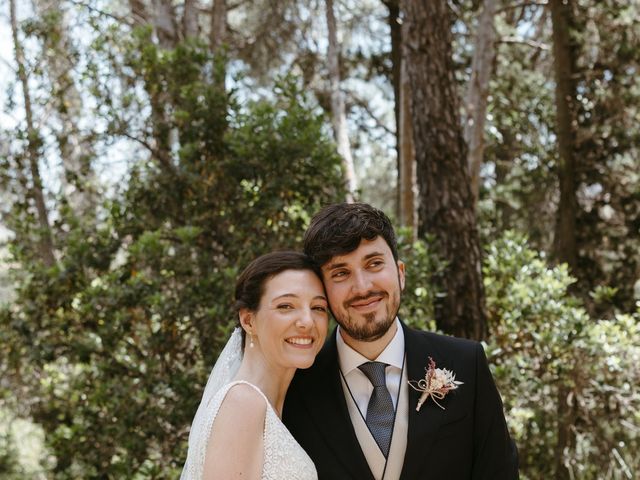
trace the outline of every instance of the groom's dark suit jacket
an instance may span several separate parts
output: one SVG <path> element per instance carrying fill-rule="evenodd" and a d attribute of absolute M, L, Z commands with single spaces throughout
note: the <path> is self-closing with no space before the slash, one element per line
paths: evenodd
<path fill-rule="evenodd" d="M 445 368 L 456 373 L 456 379 L 465 382 L 439 402 L 446 410 L 441 409 L 429 398 L 417 413 L 416 406 L 420 393 L 409 388 L 409 417 L 407 445 L 401 479 L 492 480 L 510 480 L 518 478 L 517 451 L 508 433 L 501 400 L 488 367 L 482 346 L 476 342 L 410 329 L 403 324 L 408 378 L 415 381 L 424 378 L 429 355 L 436 363 L 437 368 Z M 284 423 L 315 463 L 320 480 L 374 480 L 358 441 L 350 419 L 341 383 L 334 330 L 311 368 L 297 372 L 287 394 L 283 415 Z"/>

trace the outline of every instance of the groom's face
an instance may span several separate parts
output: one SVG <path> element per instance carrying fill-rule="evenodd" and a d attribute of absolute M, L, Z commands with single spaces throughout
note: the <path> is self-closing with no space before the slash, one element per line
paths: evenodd
<path fill-rule="evenodd" d="M 322 267 L 323 277 L 330 307 L 334 317 L 345 333 L 355 340 L 362 341 L 374 341 L 382 337 L 394 322 L 400 303 L 401 291 L 404 287 L 405 273 L 403 262 L 394 260 L 391 250 L 384 239 L 379 236 L 372 240 L 363 239 L 356 250 L 344 255 L 335 256 Z"/>

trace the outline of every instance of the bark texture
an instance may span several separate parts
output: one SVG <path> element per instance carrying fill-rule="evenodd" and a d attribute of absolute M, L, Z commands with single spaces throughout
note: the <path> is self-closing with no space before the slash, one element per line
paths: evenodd
<path fill-rule="evenodd" d="M 337 36 L 337 28 L 335 16 L 333 0 L 326 0 L 325 4 L 326 10 L 326 16 L 328 31 L 328 63 L 330 80 L 331 102 L 331 113 L 332 121 L 338 152 L 343 161 L 347 186 L 347 202 L 353 202 L 357 192 L 357 183 L 347 127 L 344 97 L 340 87 L 341 79 L 339 64 L 340 52 Z"/>
<path fill-rule="evenodd" d="M 226 40 L 227 32 L 227 9 L 226 0 L 214 0 L 211 13 L 210 37 L 209 39 L 211 51 L 215 53 L 220 53 L 219 51 Z"/>
<path fill-rule="evenodd" d="M 406 70 L 406 62 L 403 60 L 401 70 L 400 103 L 400 119 L 399 128 L 400 134 L 399 138 L 400 144 L 399 155 L 400 155 L 398 180 L 399 184 L 399 220 L 401 225 L 411 229 L 413 239 L 417 238 L 418 231 L 417 199 L 418 194 L 416 164 L 416 153 L 413 138 L 411 103 L 411 94 L 409 82 Z"/>
<path fill-rule="evenodd" d="M 406 27 L 403 43 L 411 94 L 411 105 L 419 191 L 419 235 L 434 235 L 437 251 L 447 264 L 443 277 L 437 280 L 441 291 L 435 311 L 437 325 L 447 333 L 477 339 L 486 338 L 487 332 L 485 302 L 481 271 L 481 252 L 466 159 L 466 147 L 463 139 L 452 57 L 452 16 L 446 0 L 404 0 L 404 7 Z"/>
<path fill-rule="evenodd" d="M 551 12 L 553 31 L 554 72 L 556 83 L 555 97 L 556 111 L 556 131 L 559 155 L 557 168 L 560 192 L 560 196 L 554 240 L 554 255 L 557 261 L 567 263 L 571 269 L 575 271 L 577 260 L 576 231 L 577 200 L 576 195 L 576 169 L 574 136 L 574 115 L 573 100 L 575 93 L 575 87 L 573 79 L 574 62 L 570 37 L 570 29 L 572 21 L 571 3 L 560 0 L 551 0 L 548 5 Z"/>
<path fill-rule="evenodd" d="M 494 20 L 496 9 L 496 0 L 484 0 L 478 23 L 471 73 L 465 104 L 466 115 L 464 132 L 464 136 L 468 149 L 467 161 L 469 166 L 471 188 L 474 199 L 476 205 L 479 197 L 480 169 L 483 161 L 484 143 L 484 131 L 489 90 L 489 83 L 494 65 L 496 35 Z"/>
<path fill-rule="evenodd" d="M 558 262 L 567 263 L 572 271 L 576 272 L 577 262 L 576 223 L 577 209 L 576 184 L 576 166 L 574 136 L 575 125 L 573 99 L 575 95 L 575 86 L 573 78 L 574 68 L 574 56 L 570 33 L 573 23 L 571 2 L 560 0 L 550 0 L 548 6 L 551 14 L 554 63 L 554 72 L 556 83 L 555 97 L 556 113 L 556 133 L 558 145 L 558 164 L 557 168 L 560 194 L 554 238 L 554 257 Z M 575 423 L 577 419 L 574 395 L 568 387 L 562 387 L 558 393 L 557 413 L 558 421 L 558 439 L 555 449 L 555 479 L 560 480 L 568 480 L 574 476 L 564 461 L 565 451 L 575 449 Z"/>

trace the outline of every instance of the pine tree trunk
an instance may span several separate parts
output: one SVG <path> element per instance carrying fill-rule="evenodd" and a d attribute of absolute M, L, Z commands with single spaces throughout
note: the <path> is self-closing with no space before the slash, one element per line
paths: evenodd
<path fill-rule="evenodd" d="M 400 18 L 400 7 L 399 0 L 381 0 L 388 10 L 388 15 L 387 19 L 390 30 L 391 50 L 390 54 L 391 64 L 391 81 L 394 93 L 394 108 L 396 140 L 396 162 L 397 172 L 396 213 L 402 224 L 403 213 L 402 206 L 402 178 L 401 141 L 400 123 L 401 125 L 401 87 L 402 43 L 401 38 L 402 26 Z"/>
<path fill-rule="evenodd" d="M 573 78 L 574 62 L 569 28 L 572 23 L 571 3 L 565 3 L 561 0 L 550 0 L 549 5 L 551 13 L 553 29 L 553 41 L 554 69 L 556 84 L 555 96 L 556 110 L 556 131 L 559 155 L 557 167 L 560 192 L 560 196 L 554 240 L 554 253 L 557 261 L 567 263 L 574 272 L 577 263 L 576 228 L 577 203 L 576 192 L 576 170 L 574 154 L 575 149 L 574 140 L 574 119 L 572 101 L 575 94 L 575 88 Z"/>
<path fill-rule="evenodd" d="M 452 17 L 446 0 L 405 0 L 403 4 L 407 29 L 403 39 L 411 96 L 411 103 L 419 192 L 419 235 L 430 234 L 434 236 L 438 253 L 447 264 L 444 275 L 437 280 L 442 294 L 434 307 L 437 326 L 450 334 L 478 339 L 486 338 L 487 332 L 484 293 L 481 272 L 481 252 L 466 159 L 466 147 L 463 139 L 452 57 Z"/>
<path fill-rule="evenodd" d="M 418 232 L 417 228 L 418 224 L 416 202 L 417 193 L 416 162 L 416 155 L 413 138 L 410 86 L 406 70 L 406 62 L 403 60 L 401 71 L 400 108 L 400 121 L 399 125 L 400 137 L 400 162 L 399 179 L 399 220 L 401 225 L 411 229 L 413 241 L 417 238 Z"/>
<path fill-rule="evenodd" d="M 184 8 L 182 20 L 183 38 L 197 38 L 199 33 L 198 16 L 198 0 L 184 0 Z"/>
<path fill-rule="evenodd" d="M 213 0 L 213 4 L 211 13 L 210 34 L 209 42 L 211 51 L 215 53 L 220 53 L 219 50 L 226 40 L 227 32 L 227 9 L 226 0 Z"/>
<path fill-rule="evenodd" d="M 18 31 L 15 0 L 9 0 L 10 12 L 10 19 L 15 58 L 17 66 L 19 80 L 23 91 L 23 95 L 28 138 L 27 153 L 31 183 L 29 192 L 34 201 L 39 225 L 38 249 L 40 257 L 45 265 L 52 266 L 55 262 L 52 235 L 48 217 L 48 212 L 44 197 L 43 186 L 39 168 L 40 148 L 42 141 L 34 125 L 32 108 L 23 48 L 18 37 Z"/>
<path fill-rule="evenodd" d="M 326 0 L 325 7 L 328 30 L 328 63 L 330 80 L 331 102 L 331 109 L 332 121 L 338 152 L 342 159 L 347 183 L 347 202 L 353 202 L 357 192 L 357 183 L 347 127 L 344 97 L 340 88 L 341 79 L 339 67 L 339 63 L 340 51 L 337 38 L 337 30 L 333 0 Z"/>
<path fill-rule="evenodd" d="M 484 143 L 484 131 L 489 90 L 489 83 L 495 57 L 495 47 L 496 33 L 494 23 L 496 0 L 485 0 L 479 17 L 470 78 L 465 105 L 466 117 L 464 132 L 464 137 L 469 150 L 467 160 L 469 167 L 471 187 L 475 205 L 479 197 L 480 169 L 483 161 Z"/>
<path fill-rule="evenodd" d="M 548 4 L 551 13 L 555 78 L 556 82 L 555 98 L 556 108 L 556 130 L 559 154 L 557 167 L 560 193 L 554 241 L 554 256 L 557 261 L 567 263 L 572 271 L 576 270 L 577 263 L 576 228 L 577 203 L 576 192 L 576 175 L 574 135 L 574 115 L 573 100 L 575 93 L 575 86 L 573 78 L 574 66 L 573 48 L 570 37 L 570 29 L 573 24 L 571 3 L 560 0 L 550 0 Z M 576 420 L 575 410 L 570 401 L 572 392 L 564 386 L 559 390 L 557 400 L 558 436 L 555 452 L 555 479 L 562 480 L 574 478 L 564 461 L 565 451 L 575 447 L 574 425 Z"/>
<path fill-rule="evenodd" d="M 178 40 L 178 22 L 177 22 L 173 4 L 171 0 L 153 0 L 154 23 L 153 22 L 159 43 L 163 48 L 169 49 L 174 48 Z"/>

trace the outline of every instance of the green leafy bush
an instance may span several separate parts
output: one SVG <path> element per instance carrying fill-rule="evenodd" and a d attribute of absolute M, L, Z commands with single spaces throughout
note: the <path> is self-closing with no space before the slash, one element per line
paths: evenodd
<path fill-rule="evenodd" d="M 159 50 L 149 38 L 149 31 L 141 30 L 131 37 L 122 57 L 133 84 L 141 77 L 152 107 L 146 120 L 157 147 L 149 157 L 136 158 L 128 181 L 101 211 L 98 225 L 84 224 L 63 208 L 54 229 L 61 259 L 49 269 L 29 256 L 29 247 L 16 238 L 12 245 L 13 278 L 16 288 L 14 301 L 0 309 L 1 369 L 19 389 L 25 412 L 46 431 L 46 446 L 57 462 L 48 475 L 52 478 L 176 478 L 186 457 L 188 430 L 212 364 L 235 319 L 231 313 L 232 291 L 238 271 L 252 258 L 273 249 L 299 248 L 300 237 L 311 214 L 324 204 L 343 197 L 341 166 L 333 143 L 326 134 L 322 120 L 292 77 L 281 80 L 272 99 L 253 102 L 240 108 L 216 81 L 216 60 L 203 45 L 186 42 L 173 51 Z M 114 117 L 111 122 L 112 134 L 141 135 Z M 170 132 L 179 139 L 170 149 L 161 142 Z"/>
<path fill-rule="evenodd" d="M 640 393 L 637 387 L 640 383 L 640 320 L 637 315 L 618 315 L 612 320 L 590 319 L 583 307 L 566 292 L 573 281 L 564 266 L 550 267 L 542 256 L 529 249 L 524 238 L 510 232 L 489 247 L 484 269 L 487 300 L 492 335 L 486 348 L 505 404 L 511 430 L 519 447 L 522 478 L 536 479 L 553 477 L 562 471 L 574 478 L 631 478 L 640 471 Z"/>

